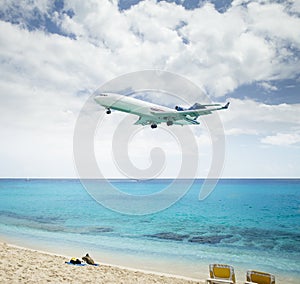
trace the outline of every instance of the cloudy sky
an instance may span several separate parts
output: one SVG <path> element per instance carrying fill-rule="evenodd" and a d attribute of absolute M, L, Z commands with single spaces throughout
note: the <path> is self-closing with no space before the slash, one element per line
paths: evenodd
<path fill-rule="evenodd" d="M 102 84 L 124 74 L 141 70 L 156 69 L 173 72 L 186 78 L 202 88 L 213 102 L 231 101 L 230 110 L 220 113 L 226 137 L 226 158 L 222 177 L 300 177 L 300 5 L 299 1 L 189 0 L 162 1 L 148 0 L 124 0 L 120 1 L 90 0 L 85 1 L 75 0 L 2 0 L 0 4 L 0 161 L 0 177 L 76 177 L 73 154 L 73 137 L 76 120 L 81 109 L 89 96 Z M 165 131 L 140 127 L 129 145 L 129 153 L 133 163 L 142 168 L 149 164 L 149 149 L 159 146 L 166 151 L 167 163 L 160 177 L 176 177 L 181 157 L 178 146 Z M 114 131 L 124 114 L 114 112 L 103 120 L 95 138 L 95 153 L 104 167 L 106 177 L 123 177 L 113 162 L 111 146 Z M 203 124 L 193 127 L 199 150 L 199 162 L 198 177 L 205 177 L 210 166 L 211 144 L 207 130 Z M 172 107 L 172 101 L 166 98 L 159 102 Z M 148 101 L 157 102 L 157 98 L 149 96 Z M 101 107 L 95 107 L 95 111 L 102 111 Z"/>

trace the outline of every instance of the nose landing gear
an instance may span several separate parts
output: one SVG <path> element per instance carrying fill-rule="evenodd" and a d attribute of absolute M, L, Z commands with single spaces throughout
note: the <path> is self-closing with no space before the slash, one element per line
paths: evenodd
<path fill-rule="evenodd" d="M 106 110 L 106 114 L 111 114 L 111 110 L 109 108 Z"/>
<path fill-rule="evenodd" d="M 151 124 L 151 128 L 153 129 L 157 128 L 157 124 Z"/>

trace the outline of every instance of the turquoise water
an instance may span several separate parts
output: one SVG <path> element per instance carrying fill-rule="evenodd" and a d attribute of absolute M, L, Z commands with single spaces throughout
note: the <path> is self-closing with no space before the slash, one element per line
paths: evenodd
<path fill-rule="evenodd" d="M 159 213 L 143 216 L 124 215 L 104 208 L 91 198 L 78 180 L 43 180 L 1 179 L 0 184 L 0 235 L 9 238 L 17 237 L 34 243 L 43 242 L 55 246 L 81 247 L 94 253 L 103 251 L 127 255 L 131 257 L 158 258 L 180 263 L 184 262 L 196 265 L 201 263 L 220 262 L 252 268 L 262 269 L 275 273 L 281 272 L 300 277 L 300 180 L 220 180 L 216 188 L 208 198 L 202 201 L 198 200 L 199 189 L 203 181 L 199 179 L 184 197 L 171 207 Z M 158 180 L 134 182 L 129 180 L 121 181 L 113 180 L 113 184 L 122 191 L 133 194 L 148 194 L 164 189 L 170 180 Z"/>

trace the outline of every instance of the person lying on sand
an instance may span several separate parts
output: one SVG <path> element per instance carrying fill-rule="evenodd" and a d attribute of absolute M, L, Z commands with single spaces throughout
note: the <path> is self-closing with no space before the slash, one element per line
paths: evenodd
<path fill-rule="evenodd" d="M 88 253 L 87 252 L 86 256 L 82 257 L 82 261 L 83 260 L 87 263 L 91 265 L 94 265 L 95 264 L 94 260 L 90 257 Z"/>

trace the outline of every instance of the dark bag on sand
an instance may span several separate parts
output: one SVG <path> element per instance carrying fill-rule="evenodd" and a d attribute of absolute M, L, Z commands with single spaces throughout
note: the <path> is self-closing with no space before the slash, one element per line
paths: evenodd
<path fill-rule="evenodd" d="M 70 260 L 70 263 L 75 264 L 81 264 L 81 261 L 79 259 L 73 258 Z"/>

